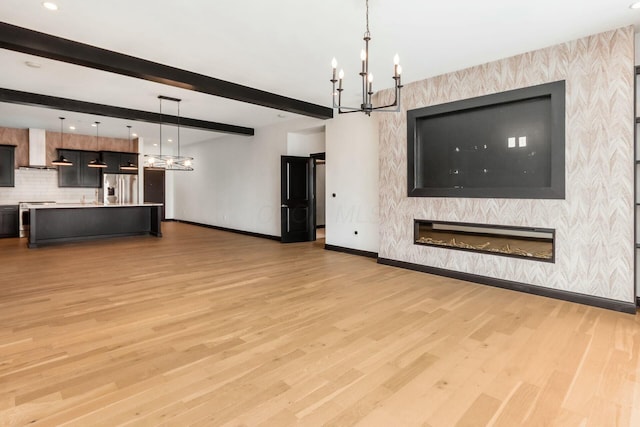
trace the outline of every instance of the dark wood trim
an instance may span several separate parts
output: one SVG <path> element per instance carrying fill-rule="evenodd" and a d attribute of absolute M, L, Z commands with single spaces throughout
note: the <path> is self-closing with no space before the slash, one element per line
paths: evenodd
<path fill-rule="evenodd" d="M 632 314 L 636 314 L 637 306 L 632 302 L 626 302 L 571 292 L 511 281 L 444 269 L 411 263 L 383 258 L 378 258 L 378 263 L 395 267 L 467 281 L 495 287 L 517 291 L 576 303 Z"/>
<path fill-rule="evenodd" d="M 137 121 L 158 124 L 178 124 L 182 127 L 249 136 L 254 135 L 254 129 L 245 127 L 190 118 L 157 113 L 82 101 L 14 90 L 4 88 L 0 88 L 0 102 L 4 102 L 16 104 L 50 108 L 61 110 Z"/>
<path fill-rule="evenodd" d="M 378 259 L 378 253 L 360 250 L 349 248 L 344 247 L 325 244 L 324 249 L 344 253 L 371 258 Z"/>
<path fill-rule="evenodd" d="M 221 231 L 230 232 L 243 235 L 254 237 L 261 238 L 278 241 L 278 243 L 281 239 L 280 236 L 275 236 L 247 231 L 228 228 L 214 225 L 206 224 L 184 220 L 174 219 L 171 221 L 192 225 L 207 228 L 209 228 Z"/>
<path fill-rule="evenodd" d="M 316 229 L 323 229 L 327 226 L 324 225 L 316 225 Z"/>
<path fill-rule="evenodd" d="M 322 106 L 226 81 L 117 52 L 35 31 L 25 28 L 0 22 L 0 47 L 6 49 L 52 59 L 158 83 L 195 91 L 226 98 L 321 119 L 333 118 L 333 109 Z"/>
<path fill-rule="evenodd" d="M 636 297 L 636 306 L 639 307 L 640 307 L 640 297 Z"/>

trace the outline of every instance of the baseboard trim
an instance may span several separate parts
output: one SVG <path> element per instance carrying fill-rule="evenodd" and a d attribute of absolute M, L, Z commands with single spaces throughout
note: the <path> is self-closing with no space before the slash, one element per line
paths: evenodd
<path fill-rule="evenodd" d="M 267 239 L 277 241 L 281 241 L 281 237 L 258 233 L 241 230 L 234 229 L 218 226 L 190 221 L 184 220 L 174 219 L 171 221 L 192 225 L 207 228 L 209 228 L 221 231 L 230 232 L 243 235 L 254 237 Z"/>
<path fill-rule="evenodd" d="M 339 252 L 360 256 L 377 259 L 379 254 L 372 252 L 337 246 L 325 244 L 324 249 Z"/>
<path fill-rule="evenodd" d="M 631 302 L 626 302 L 554 289 L 484 276 L 444 269 L 416 264 L 399 261 L 383 258 L 378 258 L 378 263 L 385 265 L 442 276 L 481 284 L 506 289 L 582 304 L 632 314 L 636 314 L 637 306 Z"/>

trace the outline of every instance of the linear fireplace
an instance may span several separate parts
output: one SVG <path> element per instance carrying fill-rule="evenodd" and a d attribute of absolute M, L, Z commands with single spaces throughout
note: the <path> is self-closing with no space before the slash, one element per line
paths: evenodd
<path fill-rule="evenodd" d="M 555 229 L 522 227 L 435 221 L 414 219 L 414 244 L 505 256 L 522 258 L 546 262 L 555 262 Z"/>

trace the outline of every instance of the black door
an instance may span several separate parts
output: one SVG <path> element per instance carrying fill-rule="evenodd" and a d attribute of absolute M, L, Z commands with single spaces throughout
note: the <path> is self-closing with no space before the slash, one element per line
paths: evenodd
<path fill-rule="evenodd" d="M 160 169 L 144 168 L 144 202 L 159 203 L 163 204 L 161 216 L 161 220 L 165 220 L 165 211 L 164 207 L 165 201 L 165 169 Z"/>
<path fill-rule="evenodd" d="M 281 156 L 281 239 L 283 243 L 295 242 L 314 241 L 316 232 L 315 227 L 314 168 L 314 160 L 306 157 Z"/>

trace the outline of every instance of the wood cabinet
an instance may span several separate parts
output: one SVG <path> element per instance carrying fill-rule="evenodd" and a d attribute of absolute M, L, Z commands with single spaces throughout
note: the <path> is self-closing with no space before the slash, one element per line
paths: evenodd
<path fill-rule="evenodd" d="M 59 187 L 76 187 L 97 188 L 101 187 L 101 172 L 99 168 L 92 168 L 88 167 L 88 163 L 92 160 L 99 158 L 100 153 L 92 151 L 68 150 L 59 149 L 57 154 L 61 154 L 72 162 L 74 166 L 62 166 L 58 167 L 58 171 Z"/>
<path fill-rule="evenodd" d="M 130 162 L 137 165 L 138 161 L 138 153 L 131 153 L 107 151 L 101 151 L 102 161 L 107 164 L 107 168 L 103 169 L 103 173 L 116 174 L 138 174 L 138 170 L 121 170 L 119 166 L 126 164 Z"/>
<path fill-rule="evenodd" d="M 16 205 L 0 205 L 0 238 L 11 237 L 18 237 L 19 233 L 19 207 Z"/>
<path fill-rule="evenodd" d="M 0 187 L 15 187 L 15 146 L 5 145 L 0 145 Z"/>

